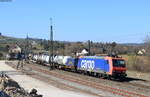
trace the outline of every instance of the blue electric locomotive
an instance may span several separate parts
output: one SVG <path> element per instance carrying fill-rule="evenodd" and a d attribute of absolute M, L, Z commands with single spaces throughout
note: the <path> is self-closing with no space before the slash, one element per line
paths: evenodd
<path fill-rule="evenodd" d="M 65 63 L 65 68 L 76 69 L 74 70 L 85 72 L 91 74 L 102 76 L 104 77 L 105 76 L 111 78 L 109 77 L 120 78 L 125 78 L 127 76 L 126 71 L 125 60 L 122 58 L 115 57 L 103 56 L 82 56 L 78 58 L 68 58 L 66 65 Z"/>

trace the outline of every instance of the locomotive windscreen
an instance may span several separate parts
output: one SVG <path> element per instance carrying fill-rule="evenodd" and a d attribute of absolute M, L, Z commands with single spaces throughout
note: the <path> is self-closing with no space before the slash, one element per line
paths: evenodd
<path fill-rule="evenodd" d="M 125 62 L 126 61 L 122 60 L 113 59 L 113 66 L 116 67 L 125 67 Z"/>

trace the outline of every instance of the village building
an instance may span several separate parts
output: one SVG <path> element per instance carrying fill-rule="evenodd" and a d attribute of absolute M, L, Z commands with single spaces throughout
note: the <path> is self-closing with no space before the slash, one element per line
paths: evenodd
<path fill-rule="evenodd" d="M 21 48 L 17 45 L 12 45 L 9 47 L 9 51 L 7 52 L 12 53 L 16 53 L 21 52 Z"/>

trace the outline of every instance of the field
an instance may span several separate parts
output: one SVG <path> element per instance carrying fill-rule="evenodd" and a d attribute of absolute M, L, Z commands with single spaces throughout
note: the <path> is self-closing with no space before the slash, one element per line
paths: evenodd
<path fill-rule="evenodd" d="M 144 56 L 130 55 L 122 55 L 122 57 L 126 59 L 127 67 L 129 70 L 141 72 L 150 72 L 150 56 Z"/>

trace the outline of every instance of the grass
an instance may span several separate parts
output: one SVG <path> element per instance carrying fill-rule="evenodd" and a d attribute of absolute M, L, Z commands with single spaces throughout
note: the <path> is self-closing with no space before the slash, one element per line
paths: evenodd
<path fill-rule="evenodd" d="M 126 59 L 127 67 L 129 70 L 133 70 L 143 72 L 150 72 L 150 56 L 144 56 L 130 55 L 124 55 L 121 57 L 124 57 Z"/>

